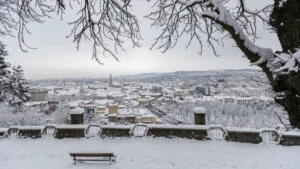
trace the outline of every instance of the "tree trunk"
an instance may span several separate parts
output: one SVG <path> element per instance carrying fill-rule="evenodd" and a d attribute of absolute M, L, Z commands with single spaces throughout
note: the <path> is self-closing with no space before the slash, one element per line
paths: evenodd
<path fill-rule="evenodd" d="M 288 0 L 281 5 L 280 0 L 275 0 L 274 9 L 270 17 L 270 24 L 274 29 L 277 33 L 280 42 L 283 50 L 283 52 L 295 52 L 295 48 L 300 47 L 300 0 Z M 276 102 L 283 106 L 288 113 L 291 125 L 295 127 L 300 128 L 300 72 L 291 72 L 284 75 L 278 75 L 275 79 L 272 86 L 277 95 L 275 99 Z"/>
<path fill-rule="evenodd" d="M 280 42 L 282 47 L 283 51 L 287 51 L 289 50 L 293 52 L 295 48 L 300 46 L 300 1 L 298 0 L 288 0 L 284 3 L 282 4 L 279 2 L 283 0 L 275 0 L 274 8 L 273 11 L 270 16 L 270 24 L 277 33 Z"/>
<path fill-rule="evenodd" d="M 286 75 L 281 75 L 277 77 L 274 81 L 274 83 L 273 88 L 276 93 L 275 101 L 284 107 L 288 114 L 291 125 L 295 127 L 300 128 L 300 78 L 300 74 L 298 73 L 290 73 Z"/>

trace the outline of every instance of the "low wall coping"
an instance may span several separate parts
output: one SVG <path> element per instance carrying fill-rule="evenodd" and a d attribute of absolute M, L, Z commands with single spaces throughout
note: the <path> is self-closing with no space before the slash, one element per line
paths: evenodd
<path fill-rule="evenodd" d="M 57 128 L 55 129 L 85 129 L 89 126 L 87 125 L 57 125 L 53 126 Z"/>
<path fill-rule="evenodd" d="M 245 128 L 231 127 L 226 127 L 225 129 L 229 132 L 242 132 L 255 133 L 259 133 L 262 131 L 260 129 L 250 128 Z"/>
<path fill-rule="evenodd" d="M 204 125 L 146 125 L 151 129 L 175 129 L 190 130 L 206 130 L 210 128 L 210 126 Z"/>
<path fill-rule="evenodd" d="M 130 128 L 134 127 L 134 125 L 105 125 L 101 126 L 101 128 L 106 129 L 132 129 Z"/>
<path fill-rule="evenodd" d="M 0 132 L 7 132 L 8 130 L 8 128 L 0 128 Z"/>
<path fill-rule="evenodd" d="M 44 126 L 12 126 L 9 128 L 18 128 L 20 130 L 42 130 L 46 127 Z"/>

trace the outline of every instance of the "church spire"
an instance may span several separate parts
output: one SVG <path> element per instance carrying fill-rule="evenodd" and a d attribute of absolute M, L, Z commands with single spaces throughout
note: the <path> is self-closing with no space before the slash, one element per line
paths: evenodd
<path fill-rule="evenodd" d="M 110 73 L 109 88 L 110 87 L 114 86 L 113 85 L 112 74 Z"/>

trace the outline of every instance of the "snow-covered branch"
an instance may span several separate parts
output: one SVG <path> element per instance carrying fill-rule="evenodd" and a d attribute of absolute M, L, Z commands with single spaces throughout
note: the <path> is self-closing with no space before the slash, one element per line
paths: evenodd
<path fill-rule="evenodd" d="M 260 9 L 251 10 L 245 7 L 244 0 L 240 0 L 230 1 L 231 6 L 234 2 L 235 6 L 231 11 L 227 10 L 225 6 L 230 2 L 227 0 L 191 0 L 187 1 L 175 0 L 169 1 L 157 0 L 156 3 L 157 9 L 149 14 L 147 17 L 153 21 L 152 25 L 161 28 L 162 32 L 156 39 L 152 47 L 156 47 L 163 50 L 163 53 L 175 45 L 180 37 L 184 34 L 190 35 L 188 46 L 192 40 L 198 41 L 201 47 L 200 49 L 200 53 L 202 52 L 203 42 L 206 41 L 216 54 L 215 45 L 222 45 L 222 39 L 228 37 L 228 32 L 225 32 L 224 38 L 219 38 L 220 34 L 216 34 L 216 32 L 224 33 L 224 28 L 219 24 L 204 16 L 209 16 L 212 18 L 217 19 L 221 22 L 225 22 L 237 29 L 236 33 L 241 35 L 245 39 L 247 44 L 256 52 L 261 52 L 258 46 L 254 46 L 253 42 L 257 37 L 257 28 L 256 26 L 258 21 L 266 22 L 268 20 L 268 16 L 267 16 L 271 9 L 269 5 Z M 263 55 L 267 54 L 265 49 Z M 268 55 L 272 52 L 268 51 Z"/>
<path fill-rule="evenodd" d="M 286 74 L 290 72 L 296 72 L 300 71 L 300 48 L 296 48 L 294 53 L 284 53 L 276 54 L 277 57 L 276 58 L 273 62 L 273 64 L 278 66 L 279 68 L 273 71 L 276 73 L 281 74 Z"/>

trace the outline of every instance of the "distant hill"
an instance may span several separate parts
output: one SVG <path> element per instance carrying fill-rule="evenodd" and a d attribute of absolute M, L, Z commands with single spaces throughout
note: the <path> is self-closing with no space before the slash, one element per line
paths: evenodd
<path fill-rule="evenodd" d="M 264 76 L 264 75 L 261 70 L 242 69 L 240 70 L 218 70 L 198 71 L 183 71 L 169 72 L 163 73 L 165 72 L 153 73 L 148 73 L 132 75 L 126 75 L 114 77 L 114 79 L 122 81 L 138 80 L 143 81 L 153 81 L 172 80 L 176 80 L 174 79 L 181 80 L 190 80 L 198 78 L 214 78 L 212 77 L 219 78 L 233 77 L 240 76 L 244 76 L 246 77 L 251 76 L 251 78 L 255 77 Z"/>

